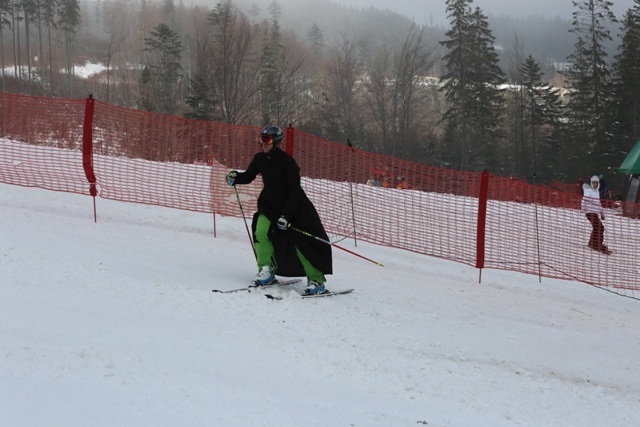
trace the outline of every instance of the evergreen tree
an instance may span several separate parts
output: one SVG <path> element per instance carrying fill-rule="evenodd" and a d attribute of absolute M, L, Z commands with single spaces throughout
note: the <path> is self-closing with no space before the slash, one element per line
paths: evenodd
<path fill-rule="evenodd" d="M 263 42 L 260 76 L 260 81 L 262 125 L 277 124 L 284 126 L 297 121 L 302 115 L 303 106 L 309 104 L 310 92 L 313 82 L 305 70 L 308 50 L 289 37 L 283 39 L 279 22 L 281 9 L 277 2 L 272 2 L 268 9 L 271 16 L 271 21 L 265 29 L 265 36 Z M 287 41 L 287 46 L 283 45 Z"/>
<path fill-rule="evenodd" d="M 311 47 L 312 52 L 317 56 L 321 56 L 323 52 L 325 44 L 324 35 L 317 24 L 313 23 L 312 27 L 309 30 L 307 34 L 307 40 Z"/>
<path fill-rule="evenodd" d="M 176 10 L 176 6 L 174 2 L 174 0 L 164 0 L 163 3 L 163 12 L 165 16 L 171 16 Z"/>
<path fill-rule="evenodd" d="M 11 17 L 11 23 L 10 25 L 12 34 L 13 48 L 13 59 L 14 75 L 16 79 L 21 78 L 22 71 L 21 62 L 21 54 L 20 33 L 21 35 L 20 27 L 20 23 L 23 19 L 22 12 L 22 6 L 19 0 L 11 0 L 11 7 L 10 11 Z"/>
<path fill-rule="evenodd" d="M 47 63 L 48 67 L 48 83 L 52 86 L 53 78 L 53 37 L 52 30 L 57 28 L 56 15 L 56 11 L 58 7 L 58 3 L 62 0 L 42 0 L 40 4 L 41 8 L 41 15 L 40 16 L 42 21 L 45 25 L 47 30 L 47 43 L 48 59 Z M 40 58 L 41 64 L 44 64 L 44 55 Z"/>
<path fill-rule="evenodd" d="M 1 64 L 2 90 L 5 91 L 5 73 L 4 50 L 4 44 L 3 29 L 11 25 L 11 22 L 7 18 L 11 11 L 11 7 L 10 0 L 0 0 L 0 50 Z"/>
<path fill-rule="evenodd" d="M 150 70 L 148 65 L 144 65 L 138 82 L 139 84 L 140 95 L 138 103 L 138 108 L 147 111 L 155 111 L 156 109 L 154 102 L 152 100 L 152 79 Z"/>
<path fill-rule="evenodd" d="M 612 40 L 607 24 L 617 22 L 610 9 L 612 2 L 604 0 L 574 0 L 573 22 L 570 30 L 577 38 L 573 52 L 568 59 L 571 64 L 568 74 L 570 89 L 570 97 L 568 105 L 569 128 L 573 152 L 569 159 L 569 170 L 576 176 L 603 171 L 608 166 L 612 166 L 613 148 L 609 137 L 613 120 L 611 114 L 611 82 L 607 59 L 606 44 Z"/>
<path fill-rule="evenodd" d="M 504 74 L 498 64 L 498 56 L 494 47 L 494 38 L 489 28 L 486 17 L 478 7 L 474 12 L 470 7 L 472 0 L 446 0 L 447 12 L 452 24 L 446 34 L 447 39 L 440 42 L 448 51 L 443 58 L 446 70 L 441 79 L 443 83 L 442 90 L 448 103 L 443 118 L 446 124 L 445 141 L 455 141 L 459 152 L 450 154 L 454 156 L 450 161 L 461 169 L 477 170 L 496 165 L 497 161 L 496 149 L 501 135 L 499 126 L 504 104 L 504 100 L 499 85 L 505 81 Z"/>
<path fill-rule="evenodd" d="M 635 0 L 635 6 L 627 11 L 623 18 L 622 27 L 621 44 L 613 66 L 614 78 L 615 111 L 617 119 L 616 140 L 619 144 L 619 150 L 626 153 L 640 137 L 640 0 Z"/>
<path fill-rule="evenodd" d="M 281 38 L 280 26 L 278 21 L 281 9 L 277 2 L 273 1 L 270 5 L 268 9 L 271 15 L 271 21 L 268 27 L 268 34 L 264 37 L 262 66 L 260 73 L 261 106 L 262 114 L 262 125 L 274 124 L 273 120 L 277 113 L 278 95 L 277 91 L 278 85 L 278 64 L 283 52 L 283 48 Z"/>
<path fill-rule="evenodd" d="M 59 16 L 58 24 L 64 33 L 65 58 L 67 79 L 67 86 L 68 96 L 72 96 L 72 86 L 71 88 L 72 77 L 74 73 L 73 50 L 73 44 L 75 37 L 75 33 L 81 22 L 80 13 L 80 5 L 78 0 L 59 0 L 58 6 L 59 8 L 58 12 Z"/>
<path fill-rule="evenodd" d="M 276 1 L 278 0 L 274 0 L 268 5 L 267 10 L 272 19 L 273 20 L 277 20 L 281 17 L 282 13 L 282 6 Z"/>
<path fill-rule="evenodd" d="M 33 68 L 32 61 L 33 55 L 31 49 L 32 49 L 31 34 L 31 28 L 33 24 L 37 19 L 39 5 L 37 0 L 22 0 L 22 7 L 24 15 L 26 52 L 27 58 L 27 78 L 30 84 L 33 77 Z"/>
<path fill-rule="evenodd" d="M 196 75 L 196 78 L 190 82 L 190 95 L 186 98 L 186 104 L 193 110 L 184 114 L 185 117 L 194 119 L 211 121 L 215 119 L 214 115 L 213 115 L 217 102 L 214 98 L 210 96 L 206 82 L 201 75 Z"/>
<path fill-rule="evenodd" d="M 523 149 L 521 161 L 525 168 L 521 175 L 530 176 L 535 173 L 545 179 L 552 178 L 555 167 L 553 159 L 558 158 L 553 151 L 557 152 L 558 144 L 554 137 L 558 132 L 563 112 L 563 107 L 559 91 L 542 80 L 542 72 L 540 66 L 533 56 L 529 54 L 522 66 L 522 80 L 524 114 L 523 127 L 528 145 Z"/>
<path fill-rule="evenodd" d="M 508 80 L 513 86 L 506 91 L 505 102 L 505 115 L 504 126 L 505 136 L 504 147 L 501 151 L 500 157 L 502 173 L 511 176 L 528 176 L 530 159 L 526 155 L 529 146 L 528 135 L 528 129 L 525 122 L 527 100 L 525 99 L 526 89 L 524 85 L 524 73 L 521 65 L 525 62 L 524 48 L 517 34 L 514 34 L 511 48 L 507 55 L 508 65 L 507 76 Z"/>
<path fill-rule="evenodd" d="M 145 52 L 149 53 L 149 62 L 148 66 L 150 75 L 150 80 L 154 102 L 154 111 L 167 114 L 175 114 L 178 102 L 179 85 L 181 84 L 182 71 L 181 60 L 181 43 L 178 35 L 167 25 L 161 23 L 154 27 L 150 37 L 144 39 L 145 43 Z"/>
<path fill-rule="evenodd" d="M 180 34 L 182 29 L 180 27 L 180 23 L 178 22 L 177 13 L 178 8 L 173 0 L 163 0 L 162 7 L 163 22 L 167 23 L 176 33 Z"/>

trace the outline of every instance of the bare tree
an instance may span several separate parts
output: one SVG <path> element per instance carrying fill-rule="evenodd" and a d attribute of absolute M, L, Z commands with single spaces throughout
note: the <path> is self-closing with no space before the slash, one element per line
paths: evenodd
<path fill-rule="evenodd" d="M 282 51 L 277 64 L 277 76 L 274 89 L 276 96 L 276 100 L 273 119 L 273 123 L 278 123 L 287 124 L 296 122 L 298 118 L 303 115 L 302 106 L 306 104 L 305 99 L 311 89 L 312 83 L 311 79 L 305 71 L 305 67 L 307 55 L 304 46 L 298 43 L 294 40 L 289 40 Z"/>
<path fill-rule="evenodd" d="M 269 7 L 269 11 L 272 17 L 271 23 L 264 28 L 265 35 L 263 44 L 260 77 L 262 120 L 263 125 L 271 123 L 293 123 L 301 114 L 300 108 L 304 103 L 304 99 L 311 86 L 311 79 L 303 72 L 307 57 L 308 49 L 293 36 L 282 37 L 278 20 L 280 11 L 278 3 L 274 1 Z"/>
<path fill-rule="evenodd" d="M 419 107 L 420 98 L 417 91 L 423 79 L 435 63 L 434 48 L 427 48 L 424 41 L 424 28 L 418 29 L 413 23 L 408 33 L 400 52 L 396 57 L 395 72 L 394 97 L 395 141 L 400 145 L 400 152 L 394 148 L 391 155 L 403 154 L 404 158 L 409 158 L 409 146 L 417 139 L 418 117 L 424 116 L 425 112 L 423 108 Z"/>
<path fill-rule="evenodd" d="M 196 62 L 197 78 L 203 82 L 210 98 L 215 99 L 217 111 L 213 118 L 232 124 L 249 123 L 259 109 L 258 80 L 260 65 L 259 50 L 256 41 L 256 29 L 245 15 L 232 5 L 230 0 L 217 5 L 209 14 L 206 28 L 199 30 L 196 37 L 197 53 Z"/>
<path fill-rule="evenodd" d="M 427 48 L 424 39 L 424 29 L 418 29 L 414 24 L 410 28 L 399 52 L 395 54 L 386 46 L 381 46 L 375 56 L 369 59 L 364 79 L 364 86 L 368 100 L 366 104 L 376 126 L 384 152 L 393 155 L 401 155 L 405 158 L 410 157 L 410 147 L 418 142 L 420 130 L 423 126 L 419 123 L 426 117 L 428 112 L 423 102 L 425 97 L 421 90 L 423 79 L 435 63 L 433 48 Z"/>
<path fill-rule="evenodd" d="M 324 85 L 321 116 L 324 124 L 326 136 L 338 140 L 352 139 L 356 141 L 361 133 L 361 126 L 355 118 L 355 113 L 359 108 L 355 96 L 357 80 L 361 70 L 357 56 L 357 45 L 343 33 L 340 41 L 332 48 L 327 69 Z"/>
<path fill-rule="evenodd" d="M 363 79 L 367 102 L 365 104 L 372 117 L 372 122 L 375 128 L 375 134 L 379 135 L 380 142 L 382 147 L 387 147 L 390 143 L 390 137 L 393 126 L 393 111 L 391 99 L 393 95 L 392 91 L 393 69 L 392 50 L 386 45 L 381 45 L 374 55 L 368 58 L 366 68 L 363 74 Z"/>
<path fill-rule="evenodd" d="M 123 44 L 130 35 L 127 16 L 131 13 L 128 0 L 105 0 L 103 7 L 104 25 L 109 39 L 106 54 L 107 81 L 106 86 L 105 102 L 110 103 L 111 72 L 112 62 L 114 57 L 119 51 Z"/>
<path fill-rule="evenodd" d="M 507 56 L 509 66 L 507 70 L 507 76 L 510 82 L 514 84 L 516 88 L 508 93 L 507 115 L 511 120 L 507 122 L 505 126 L 507 135 L 507 141 L 511 142 L 510 147 L 503 151 L 507 153 L 504 165 L 507 173 L 511 174 L 520 175 L 525 168 L 526 164 L 530 162 L 530 158 L 525 155 L 526 139 L 529 133 L 524 129 L 525 123 L 525 94 L 527 89 L 523 84 L 523 74 L 522 65 L 524 62 L 524 48 L 518 36 L 514 35 L 511 48 Z"/>

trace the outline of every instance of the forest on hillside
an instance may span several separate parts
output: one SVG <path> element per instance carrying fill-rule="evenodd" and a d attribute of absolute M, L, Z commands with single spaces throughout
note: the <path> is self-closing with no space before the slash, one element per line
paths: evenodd
<path fill-rule="evenodd" d="M 466 170 L 489 170 L 499 175 L 520 177 L 539 182 L 558 180 L 569 182 L 593 173 L 613 174 L 639 136 L 640 65 L 640 0 L 621 17 L 614 16 L 607 0 L 576 0 L 572 18 L 487 16 L 472 0 L 445 0 L 449 21 L 445 27 L 421 24 L 386 10 L 352 8 L 318 0 L 303 0 L 285 8 L 274 0 L 265 8 L 229 0 L 218 1 L 214 7 L 187 4 L 182 0 L 0 0 L 2 91 L 46 96 L 80 98 L 91 94 L 102 102 L 195 119 L 258 126 L 268 124 L 291 125 L 308 132 L 359 148 L 435 166 Z M 102 71 L 87 77 L 75 75 L 75 67 L 88 61 L 101 64 Z"/>

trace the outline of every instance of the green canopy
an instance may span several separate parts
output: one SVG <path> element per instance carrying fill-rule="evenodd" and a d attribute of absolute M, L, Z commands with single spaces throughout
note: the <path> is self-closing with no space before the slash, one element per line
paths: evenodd
<path fill-rule="evenodd" d="M 619 173 L 629 174 L 633 175 L 640 174 L 640 139 L 631 150 L 628 154 L 625 159 L 622 163 L 619 168 Z"/>

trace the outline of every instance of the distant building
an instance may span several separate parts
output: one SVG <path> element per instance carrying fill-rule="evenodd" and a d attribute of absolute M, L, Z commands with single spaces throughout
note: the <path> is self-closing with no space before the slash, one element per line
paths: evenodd
<path fill-rule="evenodd" d="M 552 65 L 555 69 L 556 71 L 563 72 L 569 71 L 572 67 L 573 65 L 572 63 L 564 62 L 553 62 Z"/>

